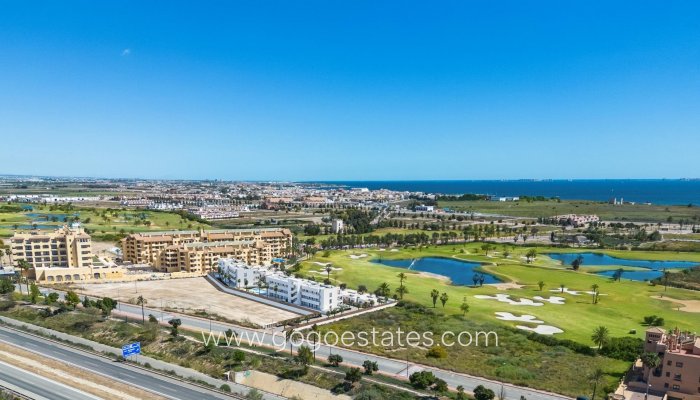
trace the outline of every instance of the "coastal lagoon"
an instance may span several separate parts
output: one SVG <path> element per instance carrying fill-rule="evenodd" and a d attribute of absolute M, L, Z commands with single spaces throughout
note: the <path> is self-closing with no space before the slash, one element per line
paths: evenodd
<path fill-rule="evenodd" d="M 463 261 L 454 259 L 435 257 L 425 257 L 425 258 L 391 260 L 372 260 L 372 262 L 388 266 L 430 273 L 447 277 L 456 285 L 474 285 L 473 279 L 474 273 L 481 273 L 485 278 L 484 283 L 489 284 L 502 282 L 497 277 L 484 272 L 478 271 L 479 263 Z"/>

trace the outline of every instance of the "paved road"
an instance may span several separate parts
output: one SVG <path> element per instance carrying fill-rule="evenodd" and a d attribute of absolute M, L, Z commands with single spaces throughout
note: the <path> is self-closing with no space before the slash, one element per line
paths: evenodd
<path fill-rule="evenodd" d="M 450 387 L 455 388 L 460 385 L 464 386 L 466 390 L 470 391 L 478 385 L 482 385 L 499 393 L 502 383 L 481 378 L 437 369 L 420 365 L 408 363 L 408 374 L 406 374 L 407 362 L 399 360 L 386 358 L 326 345 L 320 347 L 316 354 L 322 358 L 326 358 L 331 354 L 340 354 L 343 358 L 345 364 L 361 367 L 365 359 L 377 362 L 381 372 L 405 376 L 417 371 L 426 370 L 433 372 L 436 376 L 446 381 Z M 152 310 L 146 309 L 145 315 L 152 314 L 164 322 L 177 317 L 182 321 L 181 329 L 204 332 L 207 336 L 210 331 L 217 335 L 231 329 L 239 336 L 252 338 L 257 331 L 263 345 L 277 346 L 285 340 L 282 333 L 274 333 L 267 332 L 263 337 L 262 332 L 233 325 L 174 313 L 163 313 L 159 310 Z M 503 383 L 507 399 L 519 400 L 523 396 L 529 400 L 556 400 L 571 399 L 570 397 L 531 389 Z M 121 313 L 126 313 L 132 318 L 141 320 L 141 307 L 122 303 L 119 307 Z M 296 348 L 302 344 L 293 344 L 292 348 Z"/>
<path fill-rule="evenodd" d="M 362 364 L 367 359 L 378 363 L 379 371 L 404 377 L 416 371 L 427 370 L 446 382 L 450 387 L 455 388 L 461 385 L 469 392 L 479 384 L 491 389 L 498 394 L 503 386 L 506 400 L 519 400 L 522 396 L 529 400 L 570 400 L 571 397 L 503 383 L 469 375 L 451 372 L 417 364 L 410 363 L 400 360 L 387 358 L 337 347 L 323 345 L 316 351 L 316 355 L 322 358 L 326 358 L 331 354 L 340 354 L 343 358 L 345 364 L 362 368 Z M 164 323 L 174 318 L 178 318 L 182 321 L 181 329 L 186 329 L 190 331 L 219 334 L 231 329 L 240 337 L 252 337 L 257 332 L 261 340 L 260 344 L 279 348 L 279 343 L 284 343 L 283 333 L 278 332 L 272 333 L 268 331 L 264 336 L 261 331 L 245 328 L 235 325 L 174 313 L 162 312 L 161 310 L 145 308 L 146 317 L 151 313 Z M 140 320 L 142 318 L 141 307 L 120 302 L 117 313 L 127 314 L 129 318 Z M 301 343 L 291 345 L 295 350 Z M 64 292 L 56 291 L 63 297 Z"/>
<path fill-rule="evenodd" d="M 0 327 L 0 341 L 52 358 L 86 369 L 114 380 L 121 381 L 128 385 L 144 389 L 170 399 L 185 400 L 204 400 L 231 399 L 232 397 L 214 392 L 174 379 L 157 374 L 122 363 L 115 362 L 106 358 L 97 356 L 37 337 L 12 330 Z M 27 375 L 26 381 L 22 384 L 31 388 L 30 392 L 41 391 L 44 387 L 47 391 L 34 394 L 52 399 L 64 399 L 93 400 L 97 397 L 89 395 L 82 397 L 78 391 L 66 392 L 69 388 L 55 391 L 49 386 L 43 386 L 44 382 L 32 381 L 31 376 Z M 12 371 L 0 368 L 0 381 L 19 386 Z"/>
<path fill-rule="evenodd" d="M 37 400 L 99 400 L 99 398 L 84 392 L 75 389 L 65 385 L 13 366 L 0 361 L 0 384 L 5 387 L 30 398 Z"/>

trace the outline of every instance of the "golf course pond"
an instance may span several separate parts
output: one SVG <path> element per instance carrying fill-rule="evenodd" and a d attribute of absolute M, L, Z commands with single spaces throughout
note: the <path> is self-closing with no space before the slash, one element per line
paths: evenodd
<path fill-rule="evenodd" d="M 393 260 L 383 259 L 378 259 L 372 260 L 372 262 L 388 266 L 401 268 L 429 273 L 448 277 L 454 285 L 474 285 L 473 278 L 475 274 L 480 274 L 484 276 L 484 283 L 489 284 L 502 282 L 496 277 L 484 272 L 478 271 L 479 263 L 463 261 L 454 259 L 435 257 L 424 257 L 426 258 L 404 259 Z"/>
<path fill-rule="evenodd" d="M 613 257 L 605 254 L 599 253 L 585 252 L 587 253 L 547 253 L 545 255 L 566 265 L 570 265 L 576 258 L 581 257 L 583 266 L 601 266 L 622 267 L 632 267 L 643 268 L 647 270 L 625 271 L 622 276 L 623 279 L 642 281 L 654 279 L 663 276 L 663 269 L 685 269 L 700 265 L 700 262 L 684 261 L 654 260 L 629 259 Z M 615 274 L 615 269 L 598 272 L 599 275 L 611 277 Z"/>

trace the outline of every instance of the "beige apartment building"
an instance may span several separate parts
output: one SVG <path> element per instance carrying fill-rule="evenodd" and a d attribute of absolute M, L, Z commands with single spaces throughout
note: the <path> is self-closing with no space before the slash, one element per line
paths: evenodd
<path fill-rule="evenodd" d="M 91 237 L 79 226 L 69 227 L 65 226 L 52 232 L 45 233 L 40 231 L 22 232 L 15 233 L 11 240 L 11 252 L 13 263 L 23 258 L 34 268 L 45 267 L 68 267 L 73 268 L 88 267 L 92 266 L 92 258 Z"/>
<path fill-rule="evenodd" d="M 279 228 L 262 228 L 258 229 L 245 229 L 153 232 L 143 232 L 130 235 L 121 241 L 124 261 L 139 264 L 150 264 L 161 272 L 188 272 L 204 274 L 215 268 L 219 258 L 235 258 L 243 260 L 252 265 L 266 265 L 271 263 L 273 258 L 287 256 L 292 247 L 292 234 L 289 229 Z"/>
<path fill-rule="evenodd" d="M 29 232 L 17 232 L 10 240 L 12 262 L 15 263 L 20 260 L 26 260 L 32 268 L 27 273 L 28 277 L 42 283 L 81 281 L 96 279 L 118 278 L 124 276 L 121 268 L 114 266 L 107 266 L 93 265 L 91 238 L 78 224 L 71 226 L 65 226 L 52 232 L 33 231 Z"/>
<path fill-rule="evenodd" d="M 668 400 L 700 400 L 700 337 L 694 333 L 682 332 L 677 329 L 670 332 L 657 327 L 646 330 L 645 352 L 657 353 L 661 359 L 660 366 L 647 375 L 650 391 L 665 393 Z"/>

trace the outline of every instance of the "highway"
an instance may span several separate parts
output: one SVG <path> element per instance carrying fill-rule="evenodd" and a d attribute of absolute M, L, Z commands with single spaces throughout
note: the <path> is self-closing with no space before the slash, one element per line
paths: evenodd
<path fill-rule="evenodd" d="M 140 388 L 164 397 L 179 400 L 204 400 L 231 399 L 232 397 L 209 390 L 123 363 L 120 363 L 31 335 L 0 327 L 0 341 L 20 348 L 82 368 L 111 379 L 122 382 L 126 385 Z M 16 368 L 4 368 L 3 364 L 0 368 L 0 381 L 7 382 L 2 385 L 21 393 L 31 393 L 31 397 L 39 399 L 44 398 L 62 400 L 95 400 L 97 397 L 84 393 L 57 382 L 52 381 Z"/>
<path fill-rule="evenodd" d="M 0 362 L 0 381 L 2 386 L 35 400 L 99 400 L 99 398 L 68 386 L 33 373 L 13 366 L 4 362 Z"/>

